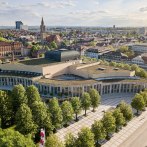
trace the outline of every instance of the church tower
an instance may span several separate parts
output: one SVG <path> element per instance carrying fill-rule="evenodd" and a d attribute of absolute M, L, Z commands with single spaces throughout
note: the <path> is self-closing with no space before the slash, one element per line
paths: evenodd
<path fill-rule="evenodd" d="M 41 42 L 44 43 L 44 39 L 46 38 L 46 32 L 45 34 L 46 30 L 44 23 L 43 16 L 42 18 L 40 28 L 40 32 Z"/>
<path fill-rule="evenodd" d="M 45 33 L 45 27 L 43 17 L 42 18 L 40 28 L 40 33 Z"/>

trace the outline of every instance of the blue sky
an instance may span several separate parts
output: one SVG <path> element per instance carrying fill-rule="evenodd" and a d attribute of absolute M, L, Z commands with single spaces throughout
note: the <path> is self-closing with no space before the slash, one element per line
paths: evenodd
<path fill-rule="evenodd" d="M 147 26 L 147 0 L 0 0 L 0 25 L 14 25 L 16 20 L 22 20 L 24 24 L 31 25 L 40 25 L 41 18 L 43 15 L 46 26 L 61 26 L 65 25 L 70 26 L 111 26 L 114 24 L 117 26 Z"/>

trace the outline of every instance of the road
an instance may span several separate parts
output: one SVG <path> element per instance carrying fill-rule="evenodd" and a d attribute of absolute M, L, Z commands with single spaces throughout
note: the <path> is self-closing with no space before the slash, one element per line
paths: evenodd
<path fill-rule="evenodd" d="M 136 130 L 126 141 L 122 143 L 119 147 L 147 147 L 147 120 L 143 125 Z"/>

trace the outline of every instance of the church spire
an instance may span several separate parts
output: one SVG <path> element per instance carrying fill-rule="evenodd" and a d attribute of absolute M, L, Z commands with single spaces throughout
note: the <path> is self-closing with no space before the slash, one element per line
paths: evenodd
<path fill-rule="evenodd" d="M 45 33 L 45 27 L 43 17 L 42 18 L 40 28 L 40 32 L 43 33 Z"/>
<path fill-rule="evenodd" d="M 42 16 L 41 26 L 42 25 L 44 25 L 44 21 Z"/>

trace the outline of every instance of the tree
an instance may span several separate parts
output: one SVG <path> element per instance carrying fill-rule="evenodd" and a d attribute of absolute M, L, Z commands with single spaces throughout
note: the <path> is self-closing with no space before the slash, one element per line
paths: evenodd
<path fill-rule="evenodd" d="M 132 69 L 131 68 L 130 65 L 126 64 L 125 63 L 123 69 L 128 70 Z"/>
<path fill-rule="evenodd" d="M 47 108 L 46 104 L 40 101 L 35 101 L 32 105 L 32 110 L 33 118 L 34 122 L 38 125 L 38 128 L 45 128 L 47 136 L 48 135 L 52 132 L 53 127 L 52 125 L 50 116 L 49 111 Z"/>
<path fill-rule="evenodd" d="M 80 132 L 78 133 L 77 146 L 80 147 L 94 147 L 94 135 L 89 128 L 82 128 Z"/>
<path fill-rule="evenodd" d="M 114 115 L 116 125 L 116 129 L 120 129 L 118 128 L 125 124 L 125 119 L 123 115 L 123 113 L 121 113 L 120 108 L 116 108 L 113 112 L 113 117 Z"/>
<path fill-rule="evenodd" d="M 31 137 L 26 137 L 17 131 L 15 131 L 11 129 L 3 129 L 5 130 L 0 129 L 0 146 L 3 147 L 26 147 L 24 146 L 31 147 L 35 147 L 35 145 L 31 139 Z"/>
<path fill-rule="evenodd" d="M 111 63 L 110 61 L 110 66 L 112 66 L 116 67 L 117 65 L 117 63 L 112 61 Z"/>
<path fill-rule="evenodd" d="M 50 100 L 49 105 L 49 110 L 51 114 L 51 117 L 52 123 L 55 128 L 55 129 L 61 126 L 63 118 L 62 113 L 62 111 L 59 105 L 58 100 L 57 98 L 54 98 Z"/>
<path fill-rule="evenodd" d="M 50 48 L 53 49 L 57 49 L 58 47 L 55 41 L 54 41 L 50 43 Z"/>
<path fill-rule="evenodd" d="M 131 67 L 132 70 L 137 70 L 135 69 L 139 68 L 139 66 L 135 64 L 132 64 Z"/>
<path fill-rule="evenodd" d="M 111 112 L 107 112 L 104 116 L 102 120 L 104 128 L 106 129 L 107 136 L 108 138 L 109 134 L 113 133 L 115 131 L 116 127 L 115 123 L 115 119 L 112 114 Z"/>
<path fill-rule="evenodd" d="M 77 139 L 76 137 L 75 137 L 70 133 L 66 135 L 65 140 L 65 146 L 68 147 L 76 147 Z"/>
<path fill-rule="evenodd" d="M 132 107 L 137 110 L 137 115 L 140 109 L 141 112 L 145 107 L 145 103 L 142 95 L 140 94 L 136 94 L 131 103 Z"/>
<path fill-rule="evenodd" d="M 64 147 L 62 142 L 60 141 L 56 135 L 52 134 L 46 139 L 45 147 Z"/>
<path fill-rule="evenodd" d="M 38 127 L 34 124 L 32 116 L 32 113 L 30 109 L 26 104 L 22 104 L 16 113 L 15 119 L 16 129 L 16 130 L 25 135 L 30 134 L 36 132 L 36 127 Z"/>
<path fill-rule="evenodd" d="M 26 92 L 24 87 L 22 87 L 24 86 L 20 84 L 15 86 L 14 87 L 12 91 L 12 96 L 13 110 L 15 114 L 16 112 L 20 106 L 21 104 L 26 103 L 27 105 L 28 100 L 25 94 Z"/>
<path fill-rule="evenodd" d="M 147 74 L 146 70 L 142 69 L 140 69 L 140 71 L 139 76 L 145 78 L 147 78 Z"/>
<path fill-rule="evenodd" d="M 97 145 L 99 141 L 105 139 L 106 137 L 106 131 L 103 125 L 102 121 L 95 121 L 93 125 L 92 126 L 92 131 L 94 134 L 94 138 Z"/>
<path fill-rule="evenodd" d="M 71 103 L 67 101 L 64 101 L 61 106 L 63 117 L 63 121 L 66 126 L 67 124 L 67 123 L 71 121 L 73 118 L 73 112 L 74 114 L 73 109 Z"/>
<path fill-rule="evenodd" d="M 31 108 L 31 106 L 35 101 L 39 101 L 37 102 L 41 101 L 40 95 L 37 88 L 33 85 L 29 86 L 28 86 L 26 90 L 26 94 L 28 99 L 28 104 Z"/>
<path fill-rule="evenodd" d="M 81 111 L 81 102 L 79 98 L 80 97 L 73 97 L 71 101 L 71 102 L 73 109 L 74 112 L 76 116 L 76 121 L 78 121 L 78 116 L 77 118 L 78 115 Z"/>
<path fill-rule="evenodd" d="M 142 96 L 144 100 L 146 108 L 147 106 L 147 91 L 142 91 L 144 92 L 140 92 L 140 93 Z"/>
<path fill-rule="evenodd" d="M 6 92 L 0 90 L 0 111 L 1 125 L 2 128 L 6 128 L 11 125 L 11 120 L 13 116 L 12 105 L 10 98 Z"/>
<path fill-rule="evenodd" d="M 86 92 L 82 95 L 81 102 L 82 107 L 85 111 L 85 117 L 86 115 L 86 111 L 90 108 L 91 104 L 91 102 L 90 95 Z"/>
<path fill-rule="evenodd" d="M 133 112 L 131 107 L 129 106 L 131 105 L 129 105 L 123 101 L 121 101 L 119 105 L 117 107 L 121 109 L 119 110 L 123 113 L 123 117 L 124 116 L 126 121 L 130 121 L 131 120 L 133 116 Z"/>
<path fill-rule="evenodd" d="M 91 104 L 93 108 L 93 111 L 94 113 L 96 106 L 97 108 L 100 103 L 100 99 L 101 99 L 99 94 L 97 90 L 95 89 L 90 89 L 89 93 L 90 95 L 91 100 Z"/>

